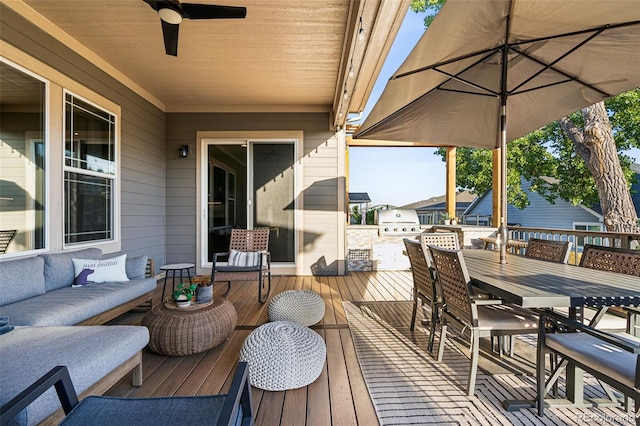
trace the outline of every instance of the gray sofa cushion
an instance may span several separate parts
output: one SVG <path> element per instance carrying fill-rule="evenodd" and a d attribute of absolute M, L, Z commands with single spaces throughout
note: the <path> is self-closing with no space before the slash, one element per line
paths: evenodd
<path fill-rule="evenodd" d="M 102 253 L 100 249 L 94 248 L 89 248 L 78 251 L 47 254 L 40 255 L 44 260 L 45 291 L 49 291 L 65 287 L 71 286 L 74 280 L 74 266 L 72 260 L 73 258 L 92 259 L 102 259 Z"/>
<path fill-rule="evenodd" d="M 145 347 L 150 339 L 147 327 L 133 326 L 76 326 L 74 327 L 18 327 L 10 332 L 0 336 L 3 362 L 0 362 L 0 375 L 2 382 L 0 389 L 0 405 L 7 402 L 56 365 L 66 365 L 77 393 L 83 392 Z M 61 407 L 53 388 L 51 388 L 21 413 L 16 424 L 37 424 Z"/>
<path fill-rule="evenodd" d="M 141 279 L 145 278 L 147 261 L 148 261 L 148 256 L 144 255 L 145 256 L 133 257 L 127 257 L 125 267 L 127 276 L 130 280 L 135 279 Z"/>
<path fill-rule="evenodd" d="M 4 305 L 45 293 L 44 266 L 43 258 L 37 257 L 22 259 L 4 262 L 0 262 L 0 305 Z"/>
<path fill-rule="evenodd" d="M 0 307 L 0 316 L 8 316 L 12 325 L 48 326 L 73 325 L 155 290 L 157 283 L 154 278 L 147 278 L 140 280 L 133 280 L 126 282 L 96 283 L 80 287 L 66 287 L 31 298 Z"/>

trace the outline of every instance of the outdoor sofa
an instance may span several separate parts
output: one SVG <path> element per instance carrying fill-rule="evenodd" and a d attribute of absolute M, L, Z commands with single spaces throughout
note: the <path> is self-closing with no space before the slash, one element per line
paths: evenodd
<path fill-rule="evenodd" d="M 149 343 L 149 332 L 145 326 L 107 326 L 103 324 L 136 306 L 151 300 L 157 284 L 155 278 L 145 278 L 147 256 L 125 259 L 126 282 L 121 273 L 118 281 L 97 283 L 74 287 L 75 278 L 74 259 L 85 259 L 90 265 L 103 258 L 101 249 L 89 248 L 69 253 L 44 254 L 16 260 L 0 262 L 0 335 L 0 404 L 4 404 L 55 366 L 62 365 L 67 367 L 78 392 L 83 396 L 103 393 L 133 370 L 133 386 L 142 385 L 141 351 Z M 60 405 L 52 389 L 24 410 L 11 424 L 36 424 L 52 415 L 61 416 Z M 104 264 L 121 263 L 109 259 Z"/>

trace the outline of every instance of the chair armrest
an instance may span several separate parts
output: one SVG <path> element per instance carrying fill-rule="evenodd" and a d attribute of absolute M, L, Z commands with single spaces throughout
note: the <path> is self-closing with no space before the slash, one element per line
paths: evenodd
<path fill-rule="evenodd" d="M 251 398 L 251 391 L 248 378 L 249 371 L 247 362 L 239 362 L 230 388 L 228 392 L 226 400 L 222 408 L 218 422 L 218 426 L 227 425 L 229 426 L 238 424 L 245 425 L 253 425 L 253 410 Z M 242 422 L 238 423 L 237 418 L 238 414 L 242 418 Z"/>
<path fill-rule="evenodd" d="M 619 336 L 601 331 L 594 328 L 571 319 L 563 315 L 554 312 L 546 311 L 540 311 L 540 330 L 545 324 L 545 318 L 550 319 L 555 323 L 560 323 L 566 325 L 571 328 L 585 333 L 591 335 L 628 352 L 635 354 L 640 354 L 640 345 L 634 343 Z"/>
<path fill-rule="evenodd" d="M 16 415 L 17 415 L 52 386 L 54 386 L 59 399 L 65 414 L 68 414 L 74 406 L 78 404 L 78 397 L 68 372 L 66 366 L 56 366 L 36 381 L 15 397 L 0 408 L 0 424 L 4 425 L 10 423 Z"/>

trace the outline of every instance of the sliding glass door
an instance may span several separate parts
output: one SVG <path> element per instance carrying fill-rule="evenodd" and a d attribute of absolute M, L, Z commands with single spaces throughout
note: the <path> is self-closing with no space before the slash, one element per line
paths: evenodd
<path fill-rule="evenodd" d="M 203 196 L 207 201 L 202 203 L 205 209 L 202 229 L 206 230 L 205 243 L 203 247 L 203 266 L 212 262 L 213 253 L 227 251 L 232 228 L 247 228 L 268 227 L 270 231 L 270 249 L 273 262 L 295 263 L 295 255 L 295 145 L 293 141 L 216 141 L 207 141 L 206 148 L 206 169 L 203 174 Z"/>

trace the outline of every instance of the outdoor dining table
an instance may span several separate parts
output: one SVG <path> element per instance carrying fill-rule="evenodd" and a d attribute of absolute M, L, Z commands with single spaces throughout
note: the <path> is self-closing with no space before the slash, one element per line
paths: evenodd
<path fill-rule="evenodd" d="M 569 316 L 575 319 L 580 314 L 580 308 L 587 307 L 597 308 L 598 312 L 591 322 L 594 326 L 610 306 L 640 306 L 640 281 L 637 277 L 605 271 L 595 270 L 572 265 L 549 262 L 511 254 L 507 254 L 507 264 L 499 264 L 499 252 L 482 250 L 464 250 L 463 255 L 473 285 L 508 302 L 525 308 L 536 309 L 569 308 Z M 583 372 L 570 364 L 566 368 L 567 380 L 566 400 L 555 399 L 548 401 L 551 406 L 591 406 L 583 398 Z M 508 411 L 532 406 L 531 401 L 503 401 L 503 405 Z M 602 401 L 597 402 L 602 405 Z"/>

